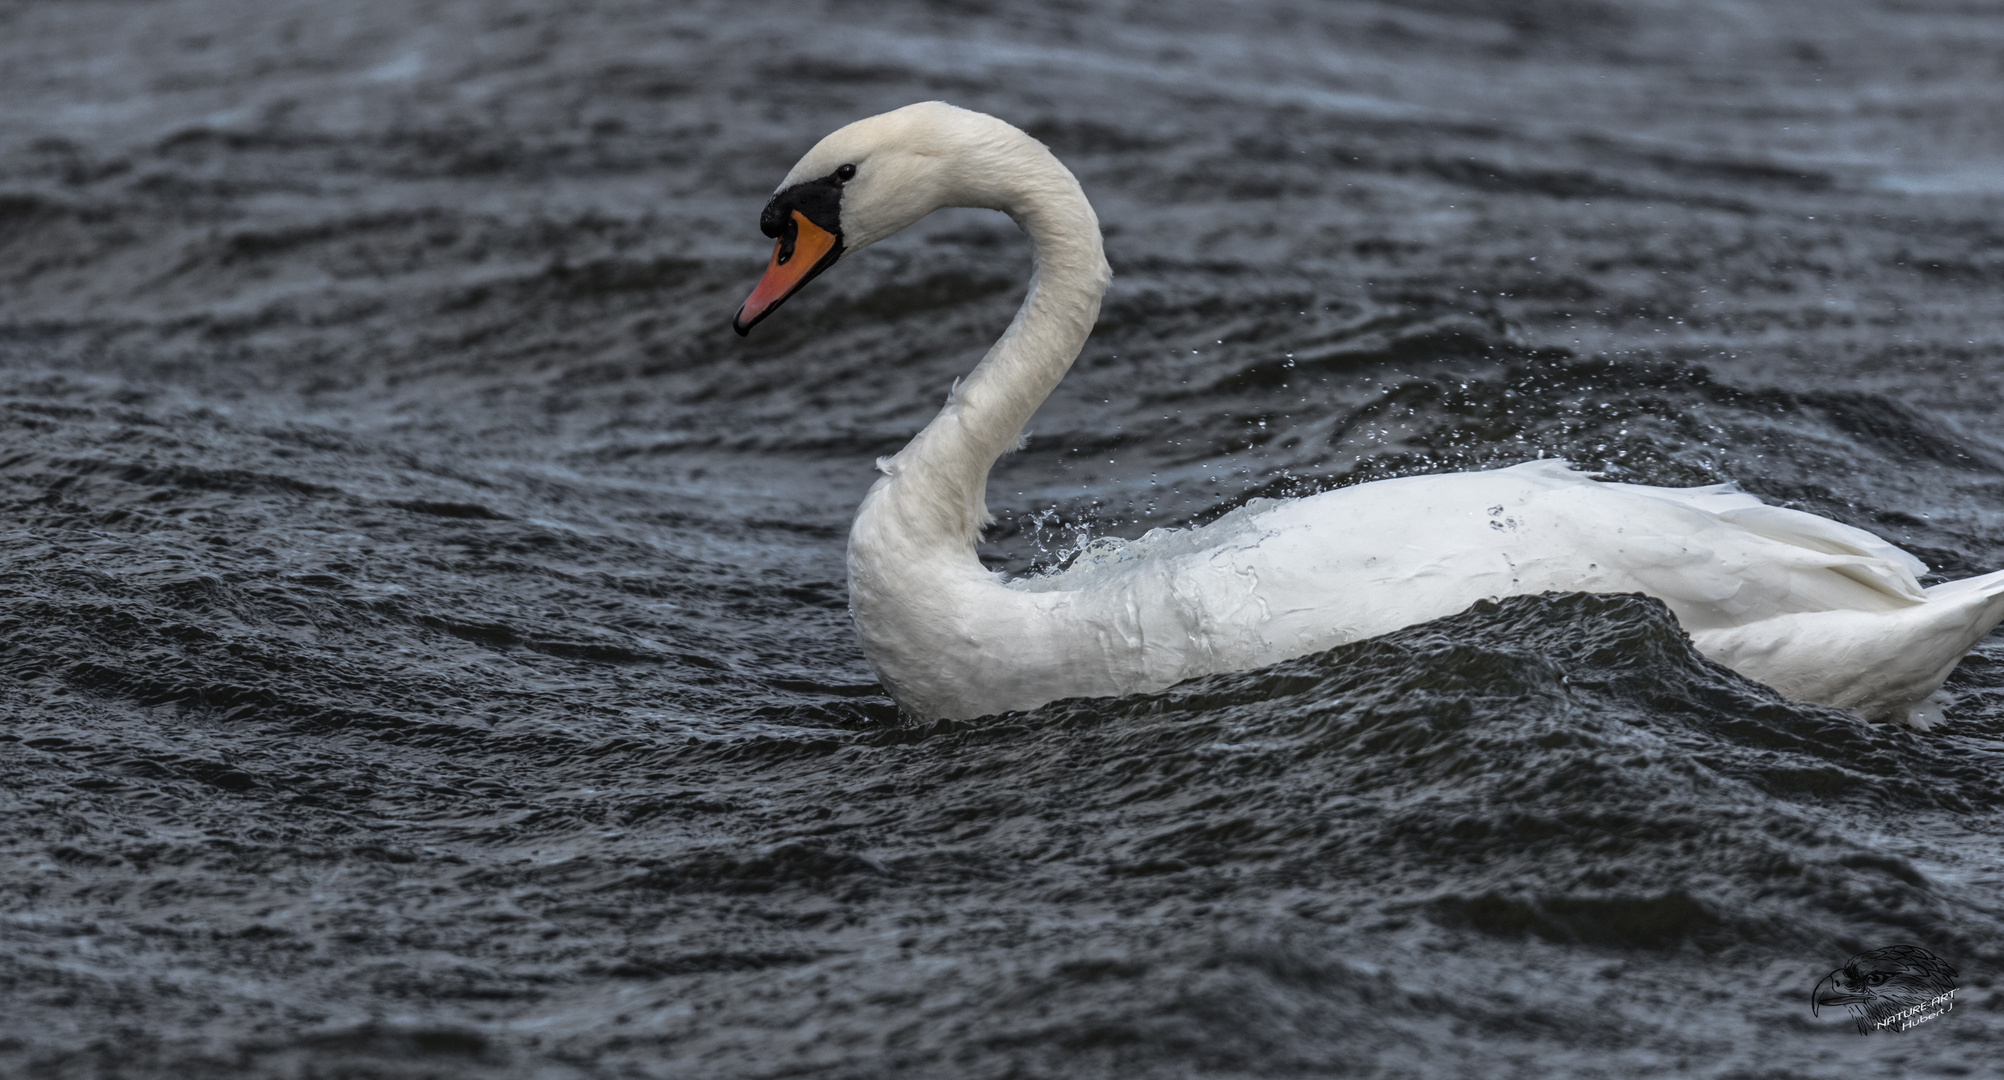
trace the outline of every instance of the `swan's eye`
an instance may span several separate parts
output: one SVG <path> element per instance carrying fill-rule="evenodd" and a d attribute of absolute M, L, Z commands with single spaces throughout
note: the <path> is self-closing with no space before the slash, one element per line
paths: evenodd
<path fill-rule="evenodd" d="M 853 164 L 843 164 L 834 172 L 833 176 L 837 182 L 846 182 L 854 178 L 857 172 L 857 167 Z"/>

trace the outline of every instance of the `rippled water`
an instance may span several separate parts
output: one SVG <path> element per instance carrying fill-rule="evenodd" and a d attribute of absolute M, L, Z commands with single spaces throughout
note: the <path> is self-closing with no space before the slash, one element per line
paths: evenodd
<path fill-rule="evenodd" d="M 1421 1 L 1402 3 L 329 3 L 169 1 L 0 4 L 0 970 L 0 1075 L 83 1077 L 1802 1076 L 1992 1073 L 2004 1020 L 2004 643 L 1983 644 L 1951 679 L 1951 725 L 1928 735 L 1788 702 L 1695 656 L 1661 606 L 1631 597 L 1524 597 L 1270 669 L 974 722 L 909 725 L 878 689 L 847 624 L 841 548 L 875 456 L 896 450 L 1010 317 L 1028 249 L 1004 218 L 956 210 L 841 264 L 743 342 L 726 325 L 767 254 L 756 212 L 797 155 L 844 121 L 928 97 L 998 113 L 1051 144 L 1100 208 L 1116 283 L 1080 363 L 991 482 L 990 564 L 1015 574 L 1064 563 L 1097 539 L 1210 520 L 1249 498 L 1554 455 L 1646 484 L 1720 482 L 1880 532 L 1952 577 L 2004 566 L 2004 17 L 1988 3 Z M 1809 988 L 1853 952 L 1903 941 L 1930 948 L 1963 973 L 1956 1011 L 1907 1034 L 1858 1037 L 1846 1016 L 1810 1016 Z"/>

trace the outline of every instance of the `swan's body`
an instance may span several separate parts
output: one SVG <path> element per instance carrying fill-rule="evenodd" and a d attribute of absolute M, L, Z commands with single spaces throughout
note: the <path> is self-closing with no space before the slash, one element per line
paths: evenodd
<path fill-rule="evenodd" d="M 1007 211 L 1033 239 L 1036 265 L 1027 297 L 1013 324 L 919 435 L 881 468 L 850 533 L 851 608 L 869 657 L 897 702 L 920 717 L 965 717 L 1036 706 L 1059 698 L 1149 692 L 1201 674 L 1253 668 L 1461 611 L 1480 599 L 1548 591 L 1641 592 L 1663 599 L 1704 654 L 1791 697 L 1926 726 L 1926 702 L 1969 648 L 2004 616 L 2004 572 L 1921 589 L 1921 562 L 1869 533 L 1805 513 L 1772 507 L 1726 486 L 1677 489 L 1597 482 L 1553 460 L 1493 471 L 1412 477 L 1359 485 L 1293 501 L 1257 501 L 1204 528 L 1155 533 L 1050 575 L 1004 582 L 975 557 L 987 473 L 1079 354 L 1109 279 L 1096 218 L 1074 178 L 1044 147 L 999 119 L 929 102 L 855 123 L 826 138 L 797 165 L 765 211 L 765 231 L 780 239 L 771 269 L 738 317 L 742 333 L 844 252 L 878 241 L 944 205 Z"/>

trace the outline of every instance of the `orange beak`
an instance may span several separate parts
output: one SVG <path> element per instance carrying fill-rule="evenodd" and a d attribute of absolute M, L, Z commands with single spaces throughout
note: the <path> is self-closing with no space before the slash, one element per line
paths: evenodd
<path fill-rule="evenodd" d="M 750 329 L 839 257 L 841 244 L 838 236 L 814 224 L 799 211 L 793 210 L 786 231 L 776 242 L 768 268 L 733 320 L 733 327 L 740 336 L 747 335 Z"/>

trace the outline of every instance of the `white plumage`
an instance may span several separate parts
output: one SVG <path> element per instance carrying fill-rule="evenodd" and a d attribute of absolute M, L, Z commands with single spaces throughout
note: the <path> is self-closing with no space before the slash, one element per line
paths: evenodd
<path fill-rule="evenodd" d="M 1927 727 L 1929 699 L 1966 651 L 2004 616 L 2004 572 L 1921 589 L 1919 560 L 1867 532 L 1808 514 L 1769 506 L 1728 486 L 1676 489 L 1601 482 L 1550 459 L 1492 471 L 1397 478 L 1286 501 L 1258 500 L 1201 529 L 1167 530 L 1100 549 L 1063 572 L 1005 582 L 975 558 L 987 473 L 1078 356 L 1109 279 L 1095 216 L 1073 176 L 1042 145 L 999 119 L 927 102 L 854 123 L 827 137 L 800 161 L 775 196 L 769 219 L 813 184 L 840 190 L 834 259 L 896 232 L 941 206 L 979 206 L 1008 212 L 1032 238 L 1036 264 L 1027 298 L 1008 330 L 952 395 L 937 417 L 882 468 L 852 527 L 849 560 L 852 610 L 867 653 L 887 688 L 905 709 L 923 717 L 965 717 L 1036 706 L 1063 697 L 1148 692 L 1206 673 L 1253 668 L 1455 613 L 1484 598 L 1551 591 L 1640 592 L 1663 599 L 1704 654 L 1791 697 Z M 768 279 L 790 274 L 780 298 L 805 282 L 777 253 Z"/>

